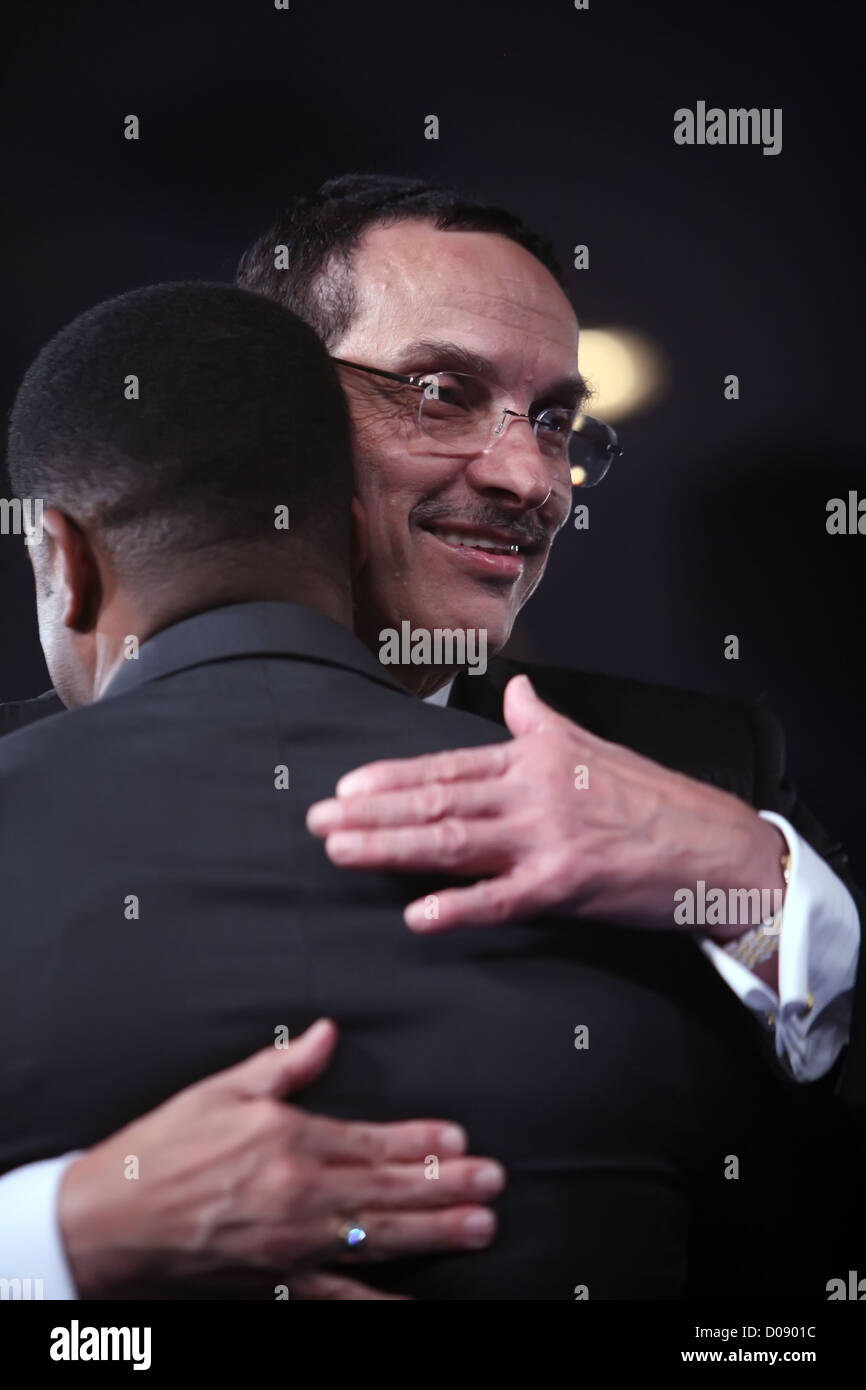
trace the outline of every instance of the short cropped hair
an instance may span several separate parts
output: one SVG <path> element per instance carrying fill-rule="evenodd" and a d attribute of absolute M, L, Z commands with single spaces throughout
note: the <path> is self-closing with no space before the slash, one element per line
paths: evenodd
<path fill-rule="evenodd" d="M 329 180 L 314 193 L 296 197 L 261 236 L 245 250 L 234 277 L 237 284 L 285 305 L 312 326 L 330 349 L 348 332 L 358 307 L 351 269 L 352 254 L 363 234 L 371 227 L 414 220 L 431 222 L 437 229 L 498 233 L 522 246 L 538 259 L 564 288 L 564 278 L 551 244 L 531 231 L 519 217 L 499 207 L 468 197 L 455 189 L 418 179 L 354 173 Z M 286 268 L 276 268 L 275 247 L 286 246 Z"/>
<path fill-rule="evenodd" d="M 352 481 L 348 412 L 336 371 L 313 330 L 284 307 L 227 284 L 179 283 L 144 287 L 99 304 L 67 325 L 42 349 L 24 377 L 11 412 L 7 463 L 15 492 L 61 510 L 86 529 L 94 529 L 120 571 L 147 568 L 160 556 L 216 546 L 275 541 L 275 507 L 288 508 L 289 543 L 295 534 L 327 555 L 348 554 Z"/>

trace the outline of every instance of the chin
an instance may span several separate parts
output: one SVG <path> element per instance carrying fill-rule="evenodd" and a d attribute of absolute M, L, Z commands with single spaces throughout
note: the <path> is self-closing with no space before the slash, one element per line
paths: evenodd
<path fill-rule="evenodd" d="M 509 606 L 505 609 L 501 603 L 479 601 L 473 603 L 448 605 L 447 612 L 444 604 L 433 613 L 428 612 L 413 621 L 413 628 L 426 627 L 430 630 L 440 629 L 485 631 L 488 655 L 492 657 L 504 646 L 510 636 L 516 615 Z"/>

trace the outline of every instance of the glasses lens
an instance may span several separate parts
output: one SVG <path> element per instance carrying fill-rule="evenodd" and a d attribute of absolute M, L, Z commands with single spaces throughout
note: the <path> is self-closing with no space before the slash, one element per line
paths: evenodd
<path fill-rule="evenodd" d="M 472 374 L 440 372 L 424 377 L 417 418 L 419 427 L 426 436 L 448 450 L 457 452 L 489 449 L 495 439 L 502 412 L 485 380 Z M 533 422 L 533 430 L 541 453 L 552 460 L 569 464 L 573 486 L 594 486 L 605 476 L 613 459 L 621 453 L 614 431 L 604 423 L 586 415 L 577 415 L 563 406 L 545 409 Z"/>
<path fill-rule="evenodd" d="M 537 417 L 534 426 L 535 436 L 542 454 L 556 460 L 565 461 L 569 455 L 570 441 L 575 422 L 575 412 L 564 407 L 554 407 L 543 410 Z"/>
<path fill-rule="evenodd" d="M 613 460 L 622 453 L 614 430 L 603 422 L 582 414 L 576 421 L 570 437 L 568 453 L 573 485 L 585 487 L 597 485 L 607 473 Z"/>
<path fill-rule="evenodd" d="M 490 392 L 482 378 L 468 374 L 441 372 L 425 378 L 418 414 L 418 426 L 430 438 L 439 442 L 445 447 L 482 448 L 486 446 L 491 413 Z"/>

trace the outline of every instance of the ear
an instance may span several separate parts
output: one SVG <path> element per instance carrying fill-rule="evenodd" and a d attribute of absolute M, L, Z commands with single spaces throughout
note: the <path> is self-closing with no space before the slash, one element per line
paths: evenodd
<path fill-rule="evenodd" d="M 352 573 L 354 578 L 364 567 L 369 553 L 369 528 L 365 510 L 358 497 L 353 497 L 352 504 L 353 537 L 352 556 Z"/>
<path fill-rule="evenodd" d="M 43 512 L 42 539 L 38 546 L 30 546 L 30 553 L 37 585 L 37 598 L 51 594 L 57 603 L 59 618 L 63 625 L 77 632 L 88 632 L 95 626 L 102 598 L 102 582 L 99 565 L 88 537 L 75 522 L 57 509 L 49 508 Z"/>

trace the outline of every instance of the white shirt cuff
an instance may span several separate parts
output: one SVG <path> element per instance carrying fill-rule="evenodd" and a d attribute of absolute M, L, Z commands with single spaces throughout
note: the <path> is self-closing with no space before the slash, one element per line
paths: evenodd
<path fill-rule="evenodd" d="M 761 817 L 776 825 L 786 840 L 790 854 L 790 879 L 787 886 L 780 938 L 778 970 L 779 993 L 726 953 L 718 943 L 704 939 L 700 946 L 738 997 L 767 1027 L 775 1030 L 776 1053 L 798 1081 L 816 1081 L 831 1069 L 848 1040 L 860 939 L 859 915 L 853 897 L 829 865 L 802 839 L 788 822 L 776 813 L 761 811 Z"/>
<path fill-rule="evenodd" d="M 11 1171 L 0 1178 L 0 1280 L 9 1281 L 0 1285 L 4 1298 L 24 1298 L 54 1300 L 77 1300 L 78 1296 L 67 1261 L 57 1215 L 58 1196 L 62 1177 L 70 1163 L 80 1155 L 77 1151 L 62 1156 L 30 1164 Z"/>

